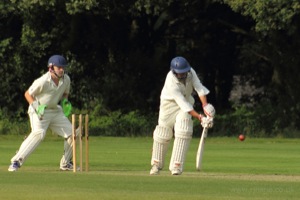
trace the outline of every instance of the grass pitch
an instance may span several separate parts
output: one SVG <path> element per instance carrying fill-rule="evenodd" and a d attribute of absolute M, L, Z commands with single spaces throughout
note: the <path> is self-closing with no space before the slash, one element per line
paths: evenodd
<path fill-rule="evenodd" d="M 237 138 L 207 138 L 203 161 L 203 171 L 197 172 L 195 166 L 195 159 L 199 138 L 192 139 L 186 160 L 184 172 L 181 176 L 172 176 L 168 170 L 169 161 L 172 145 L 168 151 L 165 168 L 159 176 L 149 176 L 152 142 L 152 138 L 123 138 L 101 137 L 90 137 L 90 171 L 76 173 L 59 171 L 59 163 L 63 149 L 63 140 L 58 137 L 49 135 L 33 153 L 19 171 L 11 173 L 7 171 L 10 159 L 22 142 L 22 138 L 15 136 L 0 136 L 0 199 L 66 199 L 97 199 L 126 200 L 181 199 L 197 199 L 218 200 L 228 199 L 232 200 L 239 199 L 264 200 L 273 199 L 299 199 L 300 195 L 300 148 L 300 139 L 256 139 L 248 138 L 243 142 L 238 141 Z"/>

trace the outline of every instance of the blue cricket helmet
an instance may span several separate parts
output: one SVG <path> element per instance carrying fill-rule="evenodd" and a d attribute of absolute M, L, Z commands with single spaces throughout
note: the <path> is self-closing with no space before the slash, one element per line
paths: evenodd
<path fill-rule="evenodd" d="M 191 67 L 190 65 L 184 57 L 179 56 L 174 58 L 171 61 L 170 67 L 172 71 L 179 74 L 181 73 L 185 73 L 189 71 L 190 71 Z"/>
<path fill-rule="evenodd" d="M 66 60 L 63 56 L 59 55 L 54 55 L 50 57 L 48 61 L 48 67 L 55 66 L 62 67 L 66 67 L 68 64 Z"/>

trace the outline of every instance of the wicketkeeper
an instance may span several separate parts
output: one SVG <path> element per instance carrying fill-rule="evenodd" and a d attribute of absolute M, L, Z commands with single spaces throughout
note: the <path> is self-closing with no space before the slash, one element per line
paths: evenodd
<path fill-rule="evenodd" d="M 25 93 L 25 97 L 29 104 L 28 113 L 30 119 L 31 131 L 28 137 L 24 140 L 16 154 L 11 160 L 11 164 L 8 169 L 8 171 L 17 171 L 24 163 L 28 157 L 36 148 L 45 137 L 48 127 L 55 133 L 65 139 L 64 146 L 64 153 L 60 161 L 60 170 L 73 170 L 72 159 L 72 152 L 73 138 L 71 137 L 72 133 L 72 125 L 67 117 L 71 112 L 72 106 L 68 100 L 68 96 L 70 91 L 70 79 L 68 75 L 64 73 L 67 62 L 63 56 L 59 55 L 52 55 L 48 61 L 48 72 L 43 75 L 34 81 L 33 83 Z M 60 101 L 62 105 L 58 105 Z"/>
<path fill-rule="evenodd" d="M 192 116 L 196 118 L 201 122 L 202 126 L 212 127 L 215 110 L 213 106 L 207 102 L 206 96 L 210 91 L 204 86 L 203 86 L 194 70 L 184 57 L 176 57 L 172 59 L 170 66 L 171 69 L 167 75 L 164 86 L 161 93 L 160 100 L 160 107 L 158 123 L 153 134 L 153 146 L 150 175 L 155 175 L 159 174 L 159 171 L 163 169 L 165 158 L 168 148 L 168 146 L 173 136 L 173 129 L 175 137 L 169 169 L 173 175 L 182 175 L 185 159 L 192 136 L 193 130 L 193 125 Z M 195 101 L 191 94 L 194 90 L 196 91 L 202 104 L 204 112 L 207 117 L 204 116 L 195 111 L 193 107 Z"/>

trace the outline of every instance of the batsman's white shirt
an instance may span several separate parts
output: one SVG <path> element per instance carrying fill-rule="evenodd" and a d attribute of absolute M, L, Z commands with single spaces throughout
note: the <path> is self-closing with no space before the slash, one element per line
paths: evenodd
<path fill-rule="evenodd" d="M 163 169 L 164 161 L 168 145 L 173 133 L 175 137 L 169 169 L 173 172 L 174 168 L 182 172 L 183 170 L 183 165 L 188 148 L 192 137 L 193 129 L 193 123 L 192 116 L 188 113 L 194 109 L 193 106 L 195 101 L 192 95 L 193 91 L 197 92 L 198 96 L 206 96 L 210 91 L 202 85 L 202 84 L 193 68 L 187 74 L 185 81 L 179 81 L 172 71 L 168 72 L 160 97 L 160 107 L 158 125 L 155 130 L 153 136 L 154 141 L 153 146 L 153 151 L 151 161 L 151 165 L 158 163 L 159 167 Z"/>
<path fill-rule="evenodd" d="M 61 78 L 58 85 L 57 85 L 52 81 L 50 72 L 47 72 L 42 76 L 34 81 L 32 85 L 30 86 L 29 90 L 29 94 L 33 96 L 41 105 L 47 105 L 47 109 L 57 109 L 58 102 L 60 101 L 64 93 L 69 94 L 70 90 L 70 80 L 69 76 L 65 74 L 63 78 Z M 30 109 L 31 105 L 29 108 Z"/>
<path fill-rule="evenodd" d="M 161 103 L 165 104 L 164 101 L 175 101 L 180 108 L 183 112 L 189 112 L 193 110 L 193 106 L 194 100 L 192 96 L 192 94 L 194 90 L 197 92 L 198 96 L 203 96 L 208 94 L 209 90 L 204 86 L 202 84 L 193 68 L 192 67 L 190 71 L 187 75 L 186 79 L 185 84 L 180 82 L 173 73 L 171 70 L 167 75 L 164 86 L 161 93 L 160 100 L 161 98 Z"/>

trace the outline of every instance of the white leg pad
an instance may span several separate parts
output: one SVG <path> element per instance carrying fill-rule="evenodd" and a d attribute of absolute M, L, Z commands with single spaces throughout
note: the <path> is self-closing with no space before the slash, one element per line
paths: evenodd
<path fill-rule="evenodd" d="M 69 137 L 65 139 L 64 144 L 64 153 L 61 159 L 60 164 L 61 167 L 66 165 L 67 164 L 72 160 L 73 152 L 73 139 L 72 135 L 70 136 Z M 80 131 L 78 127 L 76 130 L 76 136 L 78 139 L 78 135 L 80 138 L 81 136 L 79 136 L 80 133 Z"/>
<path fill-rule="evenodd" d="M 153 135 L 153 148 L 152 152 L 151 165 L 157 165 L 159 169 L 162 169 L 164 166 L 164 162 L 165 158 L 168 148 L 170 140 L 172 139 L 173 133 L 172 129 L 166 126 L 157 125 L 155 129 Z"/>
<path fill-rule="evenodd" d="M 45 136 L 46 135 L 44 130 L 42 129 L 38 129 L 40 130 L 33 131 L 30 133 L 28 137 L 24 140 L 15 156 L 11 159 L 11 162 L 18 161 L 19 161 L 20 165 L 22 165 L 30 154 L 32 153 L 44 138 Z"/>
<path fill-rule="evenodd" d="M 184 163 L 185 159 L 189 146 L 192 137 L 193 129 L 193 122 L 191 118 L 186 118 L 179 120 L 175 125 L 175 138 L 172 153 L 171 159 L 169 167 L 170 171 L 172 171 L 175 169 L 179 169 L 181 173 L 183 170 Z"/>

